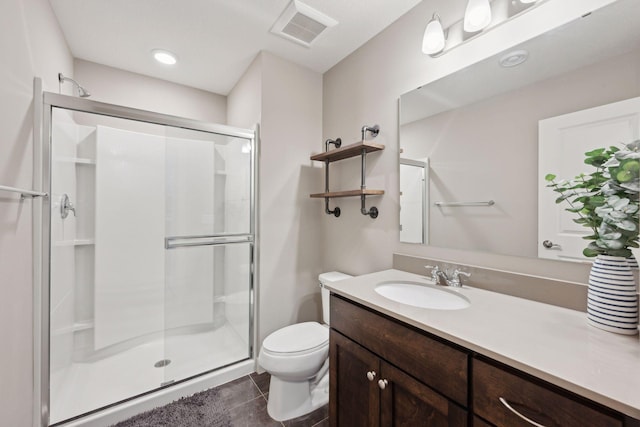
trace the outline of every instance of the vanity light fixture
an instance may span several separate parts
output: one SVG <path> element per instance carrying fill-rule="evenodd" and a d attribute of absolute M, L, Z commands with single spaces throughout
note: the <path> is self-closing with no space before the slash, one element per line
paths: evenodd
<path fill-rule="evenodd" d="M 174 65 L 177 63 L 177 59 L 176 55 L 171 52 L 165 50 L 159 49 L 152 50 L 152 54 L 155 60 L 162 64 L 167 65 Z"/>
<path fill-rule="evenodd" d="M 465 11 L 464 20 L 464 31 L 470 33 L 477 32 L 487 27 L 491 23 L 492 15 L 489 0 L 469 0 Z"/>
<path fill-rule="evenodd" d="M 443 51 L 445 46 L 446 37 L 438 14 L 434 13 L 432 18 L 427 25 L 424 33 L 422 45 L 422 52 L 426 54 L 433 55 L 437 54 Z"/>
<path fill-rule="evenodd" d="M 438 12 L 434 14 L 427 24 L 423 35 L 422 52 L 433 57 L 438 57 L 453 49 L 470 41 L 512 19 L 530 11 L 551 0 L 468 0 L 464 16 L 446 28 L 443 28 Z"/>

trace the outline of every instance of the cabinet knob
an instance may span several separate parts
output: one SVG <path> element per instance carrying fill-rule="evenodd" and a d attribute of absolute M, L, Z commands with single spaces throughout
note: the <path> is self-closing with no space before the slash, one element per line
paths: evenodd
<path fill-rule="evenodd" d="M 385 379 L 381 379 L 378 381 L 378 385 L 381 390 L 384 390 L 388 384 L 388 381 Z"/>
<path fill-rule="evenodd" d="M 376 376 L 376 372 L 374 371 L 368 371 L 367 374 L 366 374 L 369 381 L 373 381 L 374 380 Z"/>

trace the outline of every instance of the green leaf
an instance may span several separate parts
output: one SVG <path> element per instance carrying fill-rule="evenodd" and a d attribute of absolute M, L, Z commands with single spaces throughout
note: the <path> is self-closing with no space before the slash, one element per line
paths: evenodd
<path fill-rule="evenodd" d="M 605 152 L 605 148 L 599 148 L 585 153 L 585 156 L 591 157 L 596 156 L 598 156 L 604 153 Z"/>
<path fill-rule="evenodd" d="M 545 176 L 545 180 L 548 181 L 552 181 L 556 179 L 556 175 L 552 174 L 548 174 Z"/>
<path fill-rule="evenodd" d="M 563 195 L 555 200 L 556 205 L 557 204 L 561 203 L 567 199 L 571 195 Z"/>
<path fill-rule="evenodd" d="M 588 248 L 585 248 L 583 251 L 583 255 L 587 257 L 595 257 L 601 253 L 601 251 Z"/>

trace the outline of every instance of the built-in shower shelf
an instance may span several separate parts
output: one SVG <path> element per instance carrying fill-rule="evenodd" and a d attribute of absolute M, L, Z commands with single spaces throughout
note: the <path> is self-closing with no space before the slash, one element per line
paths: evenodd
<path fill-rule="evenodd" d="M 95 165 L 96 161 L 90 158 L 68 157 L 58 157 L 54 159 L 56 162 L 67 163 L 72 163 L 86 165 Z"/>
<path fill-rule="evenodd" d="M 73 325 L 73 332 L 79 332 L 85 330 L 89 330 L 94 328 L 94 323 L 92 320 L 89 320 L 85 321 L 75 322 Z"/>
<path fill-rule="evenodd" d="M 66 240 L 58 241 L 54 242 L 54 246 L 58 247 L 77 246 L 83 246 L 94 245 L 96 240 L 92 239 L 76 239 L 74 240 Z"/>

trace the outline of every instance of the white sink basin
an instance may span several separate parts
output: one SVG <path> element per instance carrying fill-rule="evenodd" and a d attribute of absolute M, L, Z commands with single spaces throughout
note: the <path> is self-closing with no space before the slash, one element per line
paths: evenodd
<path fill-rule="evenodd" d="M 390 281 L 388 282 L 382 282 L 375 287 L 375 292 L 388 299 L 407 305 L 424 308 L 442 310 L 456 310 L 465 308 L 470 306 L 470 301 L 464 296 L 450 289 L 439 287 L 433 285 L 407 281 Z"/>

